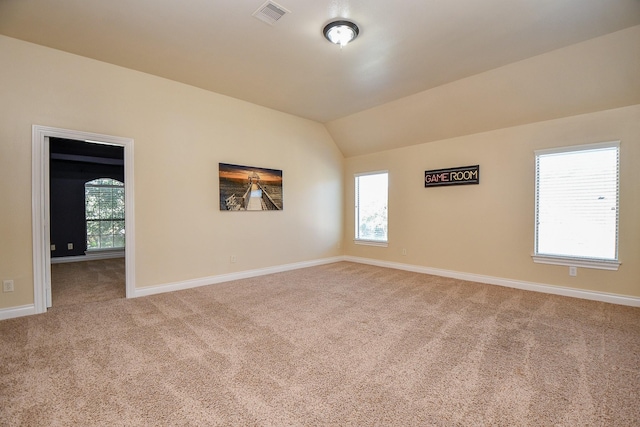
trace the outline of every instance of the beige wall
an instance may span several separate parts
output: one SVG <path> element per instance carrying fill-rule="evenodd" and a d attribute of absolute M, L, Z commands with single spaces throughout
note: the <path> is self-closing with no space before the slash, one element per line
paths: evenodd
<path fill-rule="evenodd" d="M 33 124 L 134 138 L 136 261 L 136 286 L 143 287 L 339 255 L 338 244 L 343 234 L 342 225 L 343 158 L 323 125 L 175 82 L 0 36 L 0 97 L 0 279 L 14 279 L 15 293 L 0 293 L 0 308 L 33 304 L 31 208 L 31 130 Z M 282 169 L 284 178 L 284 212 L 248 212 L 219 212 L 217 172 L 219 162 Z M 237 263 L 231 264 L 228 257 L 237 255 Z"/>
<path fill-rule="evenodd" d="M 499 130 L 345 159 L 345 246 L 347 255 L 475 274 L 640 297 L 640 105 Z M 568 267 L 534 264 L 532 260 L 534 225 L 534 149 L 621 140 L 620 211 L 619 272 L 579 268 L 577 277 L 568 276 Z M 353 244 L 354 217 L 353 202 L 354 194 L 353 173 L 389 169 L 389 246 L 385 248 Z M 424 171 L 433 169 L 480 164 L 480 185 L 424 188 Z M 407 256 L 401 256 L 403 247 L 407 249 Z"/>
<path fill-rule="evenodd" d="M 0 67 L 0 279 L 14 279 L 16 290 L 12 293 L 0 293 L 0 309 L 33 303 L 31 212 L 31 126 L 35 124 L 133 138 L 135 147 L 136 245 L 136 284 L 138 288 L 339 255 L 343 254 L 468 273 L 640 297 L 640 147 L 640 105 L 509 128 L 344 159 L 323 125 L 175 82 L 0 36 L 0 56 L 5 66 Z M 530 257 L 533 247 L 533 153 L 536 149 L 621 139 L 620 270 L 616 272 L 580 268 L 577 277 L 569 277 L 567 267 L 534 264 Z M 284 211 L 261 213 L 220 213 L 218 205 L 217 162 L 238 163 L 284 170 Z M 387 248 L 353 245 L 353 173 L 386 169 L 390 171 L 389 244 Z M 422 182 L 425 169 L 481 164 L 481 185 L 425 189 Z M 230 264 L 229 255 L 237 255 L 238 263 Z"/>

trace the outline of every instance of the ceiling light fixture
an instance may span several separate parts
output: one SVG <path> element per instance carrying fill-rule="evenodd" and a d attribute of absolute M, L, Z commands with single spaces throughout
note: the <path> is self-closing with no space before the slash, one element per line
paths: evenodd
<path fill-rule="evenodd" d="M 335 44 L 339 44 L 341 48 L 356 38 L 359 33 L 359 28 L 355 23 L 344 20 L 337 20 L 339 21 L 334 21 L 326 25 L 323 30 L 323 33 L 326 39 Z"/>

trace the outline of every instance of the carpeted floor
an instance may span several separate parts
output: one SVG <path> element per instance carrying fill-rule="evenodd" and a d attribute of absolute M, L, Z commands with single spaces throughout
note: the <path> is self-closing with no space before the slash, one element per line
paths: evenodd
<path fill-rule="evenodd" d="M 52 297 L 52 309 L 56 309 L 70 305 L 109 300 L 126 297 L 125 275 L 125 258 L 116 258 L 114 259 L 97 260 L 78 262 L 51 264 Z"/>
<path fill-rule="evenodd" d="M 640 309 L 498 287 L 352 263 L 338 263 L 131 300 L 121 298 L 62 306 L 45 314 L 0 321 L 0 426 L 541 426 L 640 426 Z"/>

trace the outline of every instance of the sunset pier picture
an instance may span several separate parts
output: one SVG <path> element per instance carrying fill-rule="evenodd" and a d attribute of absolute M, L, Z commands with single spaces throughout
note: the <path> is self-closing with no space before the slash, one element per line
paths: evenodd
<path fill-rule="evenodd" d="M 245 211 L 283 210 L 282 186 L 282 171 L 279 170 L 219 163 L 220 206 L 220 210 Z"/>

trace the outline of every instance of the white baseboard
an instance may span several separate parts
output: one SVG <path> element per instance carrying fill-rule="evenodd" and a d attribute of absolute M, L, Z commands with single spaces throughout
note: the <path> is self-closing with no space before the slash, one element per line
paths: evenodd
<path fill-rule="evenodd" d="M 0 309 L 0 320 L 4 320 L 14 318 L 36 314 L 35 307 L 34 303 L 29 305 L 27 305 Z"/>
<path fill-rule="evenodd" d="M 271 274 L 315 266 L 338 262 L 343 260 L 343 256 L 335 257 L 276 266 L 219 275 L 189 280 L 171 283 L 139 288 L 135 289 L 134 297 L 138 297 L 193 288 L 226 282 Z"/>
<path fill-rule="evenodd" d="M 125 251 L 105 251 L 103 252 L 89 253 L 85 255 L 70 256 L 64 257 L 51 257 L 51 264 L 78 262 L 98 260 L 118 258 L 125 258 Z"/>
<path fill-rule="evenodd" d="M 339 256 L 328 258 L 301 262 L 213 276 L 135 289 L 133 297 L 139 297 L 209 285 L 310 267 L 344 261 L 352 262 L 439 276 L 524 290 L 604 302 L 635 307 L 640 307 L 640 298 L 636 297 L 543 284 L 454 271 L 413 265 L 351 256 Z M 0 320 L 36 314 L 35 304 L 0 309 Z"/>
<path fill-rule="evenodd" d="M 545 284 L 474 274 L 420 266 L 378 260 L 366 258 L 347 256 L 342 258 L 347 261 L 427 274 L 501 286 L 524 290 L 571 297 L 629 306 L 636 307 L 640 307 L 640 297 L 635 297 L 595 291 L 591 291 Z"/>

